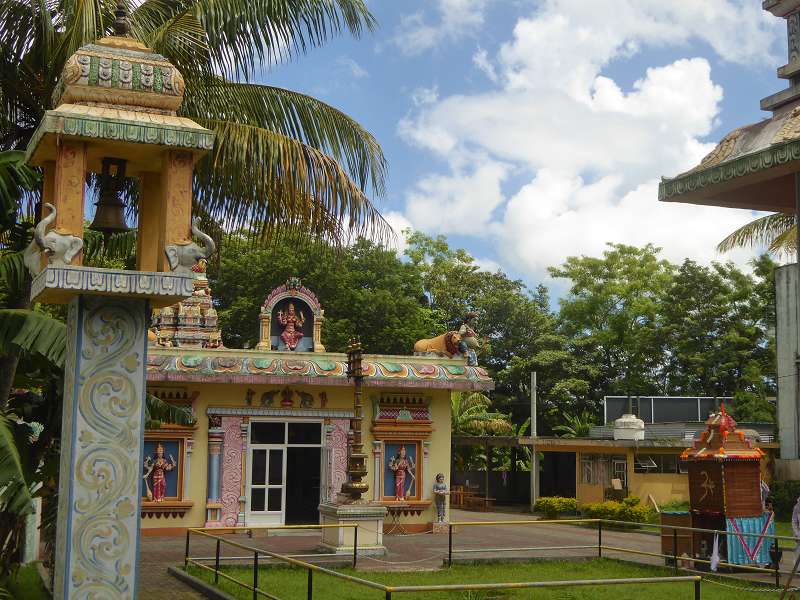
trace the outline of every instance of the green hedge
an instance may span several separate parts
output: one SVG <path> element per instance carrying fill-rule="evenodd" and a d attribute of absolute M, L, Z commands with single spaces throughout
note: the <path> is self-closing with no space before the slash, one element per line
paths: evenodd
<path fill-rule="evenodd" d="M 771 485 L 770 496 L 777 519 L 781 521 L 788 521 L 791 519 L 793 508 L 800 493 L 800 481 L 773 481 Z"/>
<path fill-rule="evenodd" d="M 620 502 L 616 501 L 607 501 L 599 503 L 590 503 L 582 505 L 581 510 L 582 514 L 588 518 L 592 518 L 614 520 L 641 523 L 647 522 L 650 518 L 651 514 L 651 510 L 640 502 L 639 498 L 635 496 L 631 496 Z"/>
<path fill-rule="evenodd" d="M 577 511 L 577 502 L 575 498 L 557 497 L 541 497 L 536 500 L 534 507 L 535 511 L 543 513 L 547 519 L 556 519 L 560 515 L 568 512 L 573 513 Z"/>

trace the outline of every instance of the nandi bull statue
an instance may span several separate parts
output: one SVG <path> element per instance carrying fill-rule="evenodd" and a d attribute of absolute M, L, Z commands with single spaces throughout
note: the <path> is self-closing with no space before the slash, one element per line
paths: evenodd
<path fill-rule="evenodd" d="M 477 366 L 477 360 L 476 349 L 481 346 L 474 329 L 474 323 L 478 316 L 477 312 L 469 312 L 464 318 L 458 331 L 450 331 L 436 337 L 417 341 L 414 346 L 414 355 L 425 355 L 442 356 L 450 358 L 465 357 L 468 366 Z"/>
<path fill-rule="evenodd" d="M 43 270 L 42 261 L 43 253 L 47 258 L 50 265 L 69 265 L 83 248 L 83 240 L 78 237 L 64 233 L 60 233 L 56 230 L 47 231 L 47 229 L 56 218 L 56 209 L 51 203 L 44 203 L 44 207 L 49 209 L 49 214 L 41 220 L 33 229 L 33 239 L 23 254 L 23 261 L 26 267 L 34 278 Z"/>
<path fill-rule="evenodd" d="M 215 250 L 216 246 L 211 237 L 198 229 L 199 218 L 195 217 L 192 221 L 191 230 L 194 236 L 205 242 L 205 246 L 200 246 L 191 240 L 184 243 L 171 245 L 166 247 L 165 251 L 170 269 L 176 274 L 193 275 L 193 267 L 199 262 L 204 259 L 208 259 Z"/>

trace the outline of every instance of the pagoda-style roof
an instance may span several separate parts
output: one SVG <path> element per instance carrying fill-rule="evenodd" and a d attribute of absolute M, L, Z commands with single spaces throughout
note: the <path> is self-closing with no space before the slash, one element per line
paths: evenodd
<path fill-rule="evenodd" d="M 746 436 L 745 431 L 737 428 L 737 423 L 731 416 L 726 413 L 723 405 L 719 413 L 712 414 L 706 422 L 706 429 L 701 435 L 700 439 L 695 441 L 692 448 L 687 448 L 680 457 L 685 460 L 693 461 L 714 460 L 718 461 L 759 460 L 766 455 L 761 449 L 753 445 L 752 440 Z"/>
<path fill-rule="evenodd" d="M 763 0 L 762 7 L 774 15 L 786 19 L 789 45 L 788 63 L 777 70 L 778 78 L 789 80 L 790 86 L 761 100 L 761 110 L 772 111 L 772 116 L 760 122 L 738 128 L 725 135 L 713 151 L 691 170 L 673 177 L 663 178 L 659 186 L 659 200 L 777 212 L 793 213 L 795 208 L 795 173 L 800 172 L 800 50 L 800 0 Z"/>
<path fill-rule="evenodd" d="M 128 175 L 157 170 L 160 157 L 152 151 L 154 145 L 170 147 L 202 153 L 213 148 L 214 134 L 190 119 L 176 115 L 184 96 L 184 80 L 179 70 L 164 57 L 127 35 L 107 36 L 81 47 L 66 61 L 52 98 L 54 109 L 47 111 L 27 147 L 27 159 L 33 166 L 55 159 L 59 137 L 68 137 L 93 141 L 88 157 L 89 170 L 99 171 L 102 156 L 112 156 L 120 141 L 132 146 L 127 169 Z"/>
<path fill-rule="evenodd" d="M 147 381 L 151 383 L 172 382 L 233 383 L 255 385 L 260 384 L 353 385 L 346 375 L 347 355 L 340 353 L 316 352 L 294 353 L 252 350 L 163 348 L 150 346 L 147 357 Z M 463 360 L 410 356 L 364 355 L 363 369 L 365 374 L 364 385 L 368 387 L 431 388 L 458 390 L 490 390 L 494 388 L 494 382 L 483 368 L 467 366 Z"/>

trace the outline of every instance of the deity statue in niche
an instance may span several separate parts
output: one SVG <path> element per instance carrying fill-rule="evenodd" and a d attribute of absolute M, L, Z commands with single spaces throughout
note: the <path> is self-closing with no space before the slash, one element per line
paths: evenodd
<path fill-rule="evenodd" d="M 445 523 L 445 501 L 448 493 L 447 486 L 444 482 L 445 477 L 443 473 L 438 473 L 433 488 L 434 497 L 437 513 L 437 523 Z"/>
<path fill-rule="evenodd" d="M 147 501 L 163 502 L 166 490 L 166 473 L 173 470 L 177 465 L 177 463 L 172 455 L 169 456 L 169 461 L 164 458 L 164 449 L 163 445 L 159 443 L 156 447 L 155 452 L 155 460 L 151 456 L 147 456 L 144 461 L 145 474 L 142 476 L 145 481 Z M 151 488 L 148 481 L 152 481 L 152 488 Z"/>
<path fill-rule="evenodd" d="M 413 459 L 407 453 L 405 446 L 401 445 L 397 454 L 389 459 L 388 468 L 394 473 L 395 481 L 395 495 L 397 500 L 404 500 L 413 487 L 415 482 L 415 465 Z M 405 483 L 407 474 L 411 480 L 407 489 Z"/>
<path fill-rule="evenodd" d="M 288 349 L 293 351 L 304 335 L 302 329 L 305 319 L 302 311 L 296 312 L 295 307 L 293 303 L 289 303 L 286 312 L 279 310 L 277 314 L 278 321 L 284 329 L 280 336 L 281 340 L 285 343 Z"/>

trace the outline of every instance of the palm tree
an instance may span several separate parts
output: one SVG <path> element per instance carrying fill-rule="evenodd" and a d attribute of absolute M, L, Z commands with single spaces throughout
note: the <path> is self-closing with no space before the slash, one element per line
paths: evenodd
<path fill-rule="evenodd" d="M 513 427 L 506 414 L 490 411 L 491 400 L 484 395 L 477 392 L 466 393 L 453 394 L 451 398 L 451 427 L 452 435 L 500 435 L 512 433 Z"/>
<path fill-rule="evenodd" d="M 384 156 L 375 138 L 346 114 L 310 96 L 269 85 L 249 82 L 267 68 L 294 58 L 346 31 L 356 37 L 377 26 L 364 0 L 277 0 L 266 2 L 242 0 L 145 0 L 136 7 L 128 0 L 119 0 L 128 10 L 132 36 L 171 61 L 184 74 L 186 94 L 179 113 L 216 132 L 216 146 L 197 166 L 195 177 L 195 210 L 230 230 L 245 226 L 263 239 L 277 230 L 340 240 L 350 233 L 368 233 L 385 238 L 391 230 L 368 198 L 368 194 L 383 195 L 386 166 Z M 25 148 L 50 101 L 65 62 L 80 47 L 112 32 L 116 0 L 65 0 L 56 3 L 31 0 L 0 0 L 0 150 Z"/>
<path fill-rule="evenodd" d="M 584 410 L 580 415 L 565 415 L 565 424 L 553 427 L 553 430 L 560 433 L 560 437 L 569 438 L 577 438 L 588 437 L 591 427 L 595 425 L 595 418 L 593 414 Z"/>
<path fill-rule="evenodd" d="M 756 219 L 734 231 L 719 243 L 716 249 L 720 252 L 727 252 L 736 248 L 759 246 L 766 246 L 770 253 L 779 255 L 784 254 L 794 254 L 797 250 L 797 229 L 794 215 L 779 213 L 774 213 Z"/>

